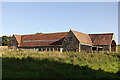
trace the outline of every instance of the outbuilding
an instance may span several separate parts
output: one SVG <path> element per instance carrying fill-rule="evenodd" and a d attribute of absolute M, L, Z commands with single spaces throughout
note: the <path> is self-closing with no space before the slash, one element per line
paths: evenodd
<path fill-rule="evenodd" d="M 18 48 L 29 49 L 33 49 L 41 51 L 70 51 L 79 52 L 84 51 L 88 52 L 95 51 L 116 51 L 116 42 L 115 38 L 114 33 L 95 34 L 87 34 L 80 32 L 72 30 L 71 30 L 68 32 L 51 33 L 45 34 L 39 34 L 23 35 L 19 35 L 13 34 L 13 35 L 10 41 L 9 42 L 8 47 L 11 48 Z"/>

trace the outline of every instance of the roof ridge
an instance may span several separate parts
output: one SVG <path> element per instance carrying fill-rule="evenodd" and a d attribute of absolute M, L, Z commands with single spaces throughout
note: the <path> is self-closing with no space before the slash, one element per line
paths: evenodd
<path fill-rule="evenodd" d="M 58 32 L 56 33 L 42 33 L 45 34 L 54 34 L 65 33 L 69 33 L 67 32 Z"/>
<path fill-rule="evenodd" d="M 74 35 L 75 35 L 79 42 L 84 42 L 82 41 L 84 40 L 81 41 L 80 36 L 79 38 L 80 34 L 82 34 L 82 36 L 86 36 L 86 37 L 88 40 L 87 44 L 92 44 L 92 43 L 91 39 L 89 35 L 84 33 L 72 30 L 69 31 L 72 31 Z M 76 33 L 77 33 L 77 34 L 76 35 Z M 79 36 L 78 35 L 79 33 Z"/>
<path fill-rule="evenodd" d="M 21 39 L 22 35 L 19 35 L 13 34 L 19 44 L 21 43 Z"/>
<path fill-rule="evenodd" d="M 48 33 L 47 35 L 46 34 L 33 34 L 33 35 L 26 35 L 24 36 L 23 34 L 21 39 L 21 45 L 19 45 L 24 47 L 24 46 L 28 46 L 29 47 L 29 46 L 51 46 L 52 45 L 52 46 L 56 46 L 56 45 L 62 45 L 62 41 L 65 38 L 68 32 L 59 32 L 59 33 Z M 24 42 L 25 41 L 33 40 L 29 42 Z M 48 40 L 48 41 L 42 41 L 42 40 Z M 36 40 L 41 40 L 41 41 L 36 41 Z M 56 41 L 56 40 L 58 40 Z M 59 40 L 60 39 L 60 40 Z M 52 40 L 53 40 L 53 41 Z M 55 40 L 55 41 L 54 41 Z M 41 41 L 42 41 L 42 42 Z"/>
<path fill-rule="evenodd" d="M 84 34 L 87 34 L 85 33 L 73 30 L 70 31 L 73 31 Z"/>
<path fill-rule="evenodd" d="M 38 35 L 49 34 L 54 34 L 65 33 L 69 33 L 67 32 L 58 32 L 56 33 L 48 33 L 36 34 L 28 34 L 22 35 L 20 36 L 32 35 Z"/>
<path fill-rule="evenodd" d="M 95 33 L 95 34 L 91 34 L 93 35 L 99 35 L 110 34 L 115 34 L 113 33 Z M 90 35 L 92 35 L 90 34 L 88 34 Z"/>
<path fill-rule="evenodd" d="M 15 35 L 19 35 L 17 34 L 12 34 Z"/>

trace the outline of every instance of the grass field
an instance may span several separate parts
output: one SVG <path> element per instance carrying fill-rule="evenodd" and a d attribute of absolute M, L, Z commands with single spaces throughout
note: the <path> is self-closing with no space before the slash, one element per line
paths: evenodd
<path fill-rule="evenodd" d="M 94 80 L 101 78 L 107 78 L 105 79 L 112 78 L 119 78 L 118 74 L 120 73 L 119 71 L 119 67 L 120 59 L 119 60 L 120 55 L 117 53 L 103 52 L 87 53 L 83 52 L 81 53 L 67 52 L 63 53 L 55 52 L 43 52 L 23 50 L 13 50 L 3 49 L 2 54 L 2 72 L 3 78 L 46 78 L 53 78 L 57 79 L 64 78 L 77 78 L 86 79 L 86 78 Z"/>
<path fill-rule="evenodd" d="M 120 52 L 120 45 L 117 45 L 117 52 Z"/>

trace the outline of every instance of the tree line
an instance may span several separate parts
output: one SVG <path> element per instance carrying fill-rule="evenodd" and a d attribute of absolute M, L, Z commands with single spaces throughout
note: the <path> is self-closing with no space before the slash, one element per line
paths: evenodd
<path fill-rule="evenodd" d="M 11 36 L 7 36 L 5 35 L 1 37 L 0 38 L 0 46 L 7 46 L 11 38 Z"/>
<path fill-rule="evenodd" d="M 5 35 L 1 37 L 0 38 L 0 46 L 8 46 L 8 44 L 11 38 L 11 36 L 7 36 Z M 44 34 L 42 32 L 38 32 L 35 34 Z"/>

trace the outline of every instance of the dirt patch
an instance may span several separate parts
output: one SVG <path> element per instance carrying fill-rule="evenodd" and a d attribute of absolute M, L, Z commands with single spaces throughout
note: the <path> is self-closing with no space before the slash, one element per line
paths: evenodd
<path fill-rule="evenodd" d="M 0 48 L 8 48 L 8 46 L 0 46 Z"/>

